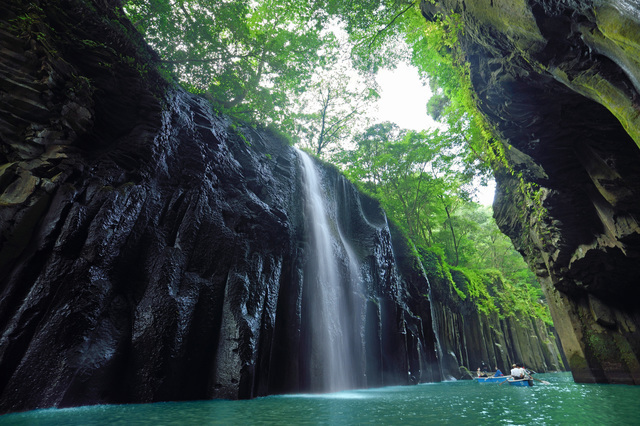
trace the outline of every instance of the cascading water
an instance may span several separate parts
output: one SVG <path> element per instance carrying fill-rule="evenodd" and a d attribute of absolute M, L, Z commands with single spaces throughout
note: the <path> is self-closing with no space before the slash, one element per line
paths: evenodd
<path fill-rule="evenodd" d="M 437 309 L 430 283 L 428 286 L 428 295 L 430 303 L 431 321 L 433 334 L 435 339 L 435 348 L 438 361 L 438 366 L 440 373 L 441 380 L 456 380 L 452 376 L 445 371 L 444 364 L 445 355 L 442 346 L 440 339 L 440 323 L 438 314 L 435 309 Z M 427 276 L 426 271 L 422 270 L 424 276 Z"/>
<path fill-rule="evenodd" d="M 312 389 L 322 391 L 336 391 L 355 388 L 358 384 L 359 367 L 355 349 L 357 337 L 354 328 L 353 313 L 354 287 L 359 279 L 358 264 L 353 251 L 343 237 L 336 220 L 330 216 L 335 209 L 331 210 L 324 194 L 318 172 L 311 158 L 303 152 L 298 151 L 301 160 L 305 202 L 306 223 L 311 252 L 305 267 L 305 282 L 310 293 L 309 303 L 311 336 L 310 343 L 310 377 Z M 341 273 L 346 265 L 347 271 Z"/>
<path fill-rule="evenodd" d="M 436 347 L 436 351 L 439 361 L 438 363 L 442 380 L 447 381 L 457 380 L 450 373 L 457 371 L 458 367 L 460 364 L 454 352 L 450 350 L 446 352 L 441 343 L 440 334 L 442 331 L 442 325 L 440 322 L 440 313 L 438 312 L 441 308 L 438 307 L 433 297 L 431 286 L 429 286 L 428 295 L 429 293 L 429 299 L 431 303 L 431 310 L 432 324 Z"/>
<path fill-rule="evenodd" d="M 435 338 L 436 351 L 439 362 L 438 363 L 441 377 L 444 381 L 447 378 L 443 369 L 443 363 L 444 355 L 440 341 L 439 334 L 439 326 L 438 315 L 434 312 L 435 306 L 433 305 L 434 301 L 432 294 L 431 286 L 429 285 L 428 291 L 429 299 L 431 304 L 431 312 L 433 333 Z"/>

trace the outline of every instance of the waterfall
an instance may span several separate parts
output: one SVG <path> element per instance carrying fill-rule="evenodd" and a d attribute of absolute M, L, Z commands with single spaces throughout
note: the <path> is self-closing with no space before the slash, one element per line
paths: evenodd
<path fill-rule="evenodd" d="M 306 289 L 309 293 L 309 306 L 311 339 L 310 340 L 310 377 L 312 390 L 335 391 L 354 388 L 358 385 L 359 373 L 362 369 L 357 363 L 361 362 L 356 349 L 357 334 L 353 317 L 354 289 L 359 279 L 359 268 L 355 254 L 343 236 L 336 219 L 335 199 L 330 202 L 323 191 L 319 174 L 311 158 L 302 151 L 298 151 L 301 161 L 305 203 L 305 219 L 310 251 L 304 273 Z"/>
<path fill-rule="evenodd" d="M 438 360 L 438 366 L 440 374 L 442 380 L 456 380 L 445 370 L 445 355 L 440 338 L 440 331 L 441 329 L 438 312 L 435 312 L 438 308 L 433 296 L 431 285 L 429 282 L 428 289 L 428 293 L 430 308 L 432 329 L 435 339 L 435 347 Z M 427 276 L 426 272 L 423 268 L 422 271 L 425 277 Z M 455 355 L 449 353 L 448 356 L 452 355 L 455 359 Z"/>
<path fill-rule="evenodd" d="M 444 355 L 441 344 L 439 334 L 439 325 L 438 316 L 435 311 L 436 307 L 432 295 L 431 285 L 429 283 L 428 292 L 429 300 L 431 308 L 432 327 L 435 339 L 436 351 L 438 359 L 438 364 L 440 371 L 440 375 L 443 380 L 445 380 L 445 373 L 443 369 L 443 365 Z"/>

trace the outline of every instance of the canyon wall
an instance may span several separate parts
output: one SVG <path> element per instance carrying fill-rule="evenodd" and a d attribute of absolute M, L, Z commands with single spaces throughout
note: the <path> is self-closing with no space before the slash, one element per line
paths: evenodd
<path fill-rule="evenodd" d="M 312 288 L 315 279 L 306 266 L 315 255 L 309 238 L 299 154 L 272 131 L 255 129 L 216 113 L 207 101 L 178 89 L 157 72 L 158 59 L 125 18 L 116 0 L 0 1 L 0 38 L 0 310 L 0 412 L 102 403 L 121 403 L 220 398 L 248 398 L 274 393 L 328 390 L 313 379 L 325 367 L 314 352 L 314 318 L 307 314 L 316 302 Z M 343 294 L 359 306 L 350 313 L 354 378 L 356 387 L 408 384 L 459 376 L 458 361 L 444 365 L 433 329 L 429 282 L 414 251 L 387 221 L 377 202 L 363 196 L 333 168 L 316 164 L 337 227 L 349 243 L 357 264 L 358 285 Z M 341 278 L 350 275 L 344 247 L 335 256 Z M 482 351 L 467 342 L 466 351 Z"/>
<path fill-rule="evenodd" d="M 637 2 L 622 0 L 583 1 L 503 0 L 445 0 L 433 2 L 422 1 L 421 7 L 427 19 L 456 14 L 463 22 L 459 50 L 468 65 L 479 108 L 495 130 L 496 144 L 501 144 L 508 167 L 496 166 L 497 191 L 494 203 L 495 217 L 501 229 L 508 234 L 536 273 L 543 286 L 571 370 L 576 381 L 640 384 L 640 320 L 638 274 L 640 255 L 640 170 L 638 166 L 640 158 L 640 7 Z"/>
<path fill-rule="evenodd" d="M 421 263 L 430 282 L 430 295 L 432 315 L 441 352 L 439 356 L 445 372 L 454 372 L 456 366 L 465 366 L 474 372 L 478 368 L 485 368 L 492 371 L 497 367 L 508 374 L 513 362 L 523 362 L 528 369 L 538 372 L 564 371 L 566 362 L 553 328 L 542 320 L 540 316 L 523 307 L 517 306 L 513 297 L 501 297 L 501 294 L 513 293 L 515 289 L 508 283 L 504 282 L 501 275 L 496 271 L 475 271 L 473 277 L 461 270 L 451 269 L 434 253 L 426 251 L 420 253 Z M 487 289 L 487 295 L 479 294 L 471 289 L 475 284 Z M 453 378 L 464 377 L 464 369 L 461 374 Z"/>
<path fill-rule="evenodd" d="M 52 406 L 217 398 L 248 398 L 273 393 L 331 390 L 314 377 L 324 374 L 326 360 L 318 356 L 314 318 L 309 313 L 322 295 L 313 289 L 314 277 L 304 266 L 316 255 L 308 238 L 299 156 L 285 141 L 266 131 L 259 132 L 215 113 L 207 101 L 174 88 L 155 72 L 153 52 L 149 51 L 113 2 L 3 2 L 2 46 L 2 137 L 0 283 L 0 405 L 2 412 Z M 358 300 L 359 311 L 350 312 L 351 324 L 342 324 L 353 341 L 354 387 L 407 384 L 439 379 L 432 333 L 407 306 L 408 285 L 428 286 L 426 279 L 410 272 L 415 283 L 408 282 L 396 266 L 387 219 L 378 204 L 364 198 L 333 168 L 321 172 L 322 181 L 341 228 L 358 256 L 362 281 L 343 297 Z M 336 264 L 343 276 L 347 261 L 338 252 Z"/>

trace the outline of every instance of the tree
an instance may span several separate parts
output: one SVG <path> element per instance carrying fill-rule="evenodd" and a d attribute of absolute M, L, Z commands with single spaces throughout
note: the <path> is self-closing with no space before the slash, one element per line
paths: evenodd
<path fill-rule="evenodd" d="M 289 2 L 274 0 L 251 1 L 247 0 L 129 0 L 125 5 L 125 9 L 138 29 L 142 31 L 149 43 L 158 51 L 164 62 L 185 87 L 194 92 L 204 94 L 222 110 L 251 117 L 262 123 L 281 120 L 287 102 L 286 93 L 304 86 L 320 62 L 318 50 L 334 38 L 332 32 L 321 31 L 327 16 L 316 11 L 308 2 Z"/>
<path fill-rule="evenodd" d="M 461 221 L 454 217 L 455 206 L 468 197 L 466 186 L 473 175 L 466 172 L 462 164 L 458 164 L 458 142 L 448 134 L 439 131 L 427 132 L 419 132 L 403 130 L 391 123 L 381 123 L 370 127 L 363 133 L 354 138 L 355 149 L 342 152 L 333 158 L 344 167 L 347 176 L 358 183 L 363 189 L 379 199 L 390 216 L 397 219 L 400 225 L 414 242 L 427 245 L 452 243 L 454 257 L 458 255 L 459 238 L 467 233 L 456 234 L 456 227 Z M 443 228 L 453 236 L 444 238 Z"/>
<path fill-rule="evenodd" d="M 336 16 L 344 23 L 346 32 L 353 43 L 352 54 L 356 68 L 376 73 L 380 68 L 393 68 L 401 61 L 410 59 L 409 49 L 399 49 L 407 33 L 418 30 L 423 27 L 425 23 L 419 8 L 419 0 L 373 0 L 369 1 L 339 0 L 326 0 L 324 4 L 326 9 L 331 15 Z"/>
<path fill-rule="evenodd" d="M 318 70 L 312 77 L 310 85 L 299 96 L 295 97 L 291 106 L 296 135 L 303 145 L 311 149 L 319 156 L 326 152 L 331 146 L 351 139 L 353 129 L 366 127 L 369 119 L 367 113 L 375 107 L 374 102 L 379 96 L 375 89 L 376 83 L 368 76 L 354 70 L 348 55 L 349 51 L 347 41 L 343 40 L 338 44 L 328 45 L 323 48 L 323 68 Z"/>
<path fill-rule="evenodd" d="M 457 56 L 455 47 L 462 28 L 460 18 L 455 14 L 434 23 L 427 24 L 421 14 L 418 0 L 312 0 L 125 0 L 125 9 L 136 26 L 160 55 L 164 64 L 187 89 L 204 95 L 222 111 L 262 124 L 274 124 L 293 135 L 318 155 L 331 156 L 360 187 L 379 199 L 387 212 L 420 248 L 429 247 L 445 256 L 449 264 L 464 267 L 498 268 L 515 283 L 515 291 L 525 298 L 540 297 L 532 275 L 506 237 L 501 235 L 490 216 L 469 201 L 470 183 L 475 178 L 486 179 L 489 175 L 489 163 L 498 161 L 490 142 L 491 134 L 475 107 L 470 81 L 464 58 Z M 446 125 L 446 131 L 418 132 L 404 130 L 391 123 L 379 123 L 369 127 L 363 113 L 377 96 L 373 75 L 382 67 L 392 68 L 401 61 L 410 61 L 429 82 L 435 95 L 426 106 L 429 113 Z M 339 145 L 353 137 L 351 149 Z M 367 128 L 363 133 L 353 136 L 353 128 Z"/>
<path fill-rule="evenodd" d="M 354 127 L 367 127 L 365 109 L 370 109 L 377 93 L 373 74 L 382 66 L 393 67 L 401 60 L 409 59 L 409 49 L 399 48 L 403 34 L 419 21 L 424 26 L 417 0 L 376 0 L 367 2 L 334 0 L 220 0 L 125 0 L 125 9 L 136 26 L 161 56 L 163 63 L 187 90 L 202 94 L 212 101 L 221 112 L 228 113 L 254 123 L 275 124 L 283 131 L 290 133 L 320 155 L 338 142 L 348 140 Z M 355 74 L 360 81 L 353 85 Z"/>
<path fill-rule="evenodd" d="M 490 208 L 473 203 L 468 203 L 463 206 L 464 212 L 461 213 L 477 224 L 476 229 L 469 236 L 469 244 L 465 249 L 466 255 L 462 266 L 484 269 L 499 269 L 506 278 L 515 283 L 527 283 L 535 288 L 539 288 L 534 274 L 527 266 L 522 257 L 515 249 L 510 239 L 500 232 L 493 218 Z"/>

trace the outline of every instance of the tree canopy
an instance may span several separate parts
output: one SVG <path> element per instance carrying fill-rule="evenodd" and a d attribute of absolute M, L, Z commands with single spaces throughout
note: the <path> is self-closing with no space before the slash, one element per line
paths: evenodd
<path fill-rule="evenodd" d="M 526 299 L 540 298 L 539 288 L 532 273 L 506 237 L 499 232 L 489 209 L 471 202 L 474 183 L 490 179 L 489 163 L 495 161 L 490 131 L 476 110 L 466 64 L 456 54 L 455 46 L 462 29 L 460 19 L 455 14 L 428 24 L 420 13 L 418 0 L 128 0 L 123 4 L 131 20 L 161 56 L 163 64 L 185 88 L 208 98 L 220 112 L 230 114 L 249 122 L 275 125 L 300 145 L 338 165 L 349 179 L 380 201 L 389 215 L 422 252 L 435 253 L 453 267 L 499 270 Z M 409 131 L 389 122 L 375 123 L 368 114 L 378 96 L 375 74 L 381 68 L 392 68 L 402 61 L 408 61 L 416 67 L 434 94 L 425 105 L 426 111 L 442 124 L 437 130 Z"/>
<path fill-rule="evenodd" d="M 184 86 L 191 91 L 204 94 L 223 110 L 260 122 L 282 121 L 287 102 L 287 94 L 294 93 L 307 84 L 315 69 L 324 65 L 322 50 L 335 42 L 333 34 L 323 29 L 327 22 L 326 14 L 320 13 L 308 2 L 288 2 L 273 0 L 252 1 L 238 0 L 221 1 L 205 0 L 129 0 L 125 7 L 131 19 L 161 56 L 165 65 L 170 68 Z"/>
<path fill-rule="evenodd" d="M 388 0 L 366 2 L 329 0 L 302 1 L 298 0 L 129 0 L 123 5 L 131 20 L 161 56 L 163 64 L 186 89 L 207 96 L 221 112 L 232 114 L 248 122 L 264 124 L 273 123 L 319 154 L 332 143 L 349 139 L 355 127 L 367 125 L 361 120 L 378 96 L 374 73 L 383 66 L 391 67 L 410 56 L 407 49 L 397 49 L 407 26 L 407 16 L 419 17 L 418 1 Z"/>

